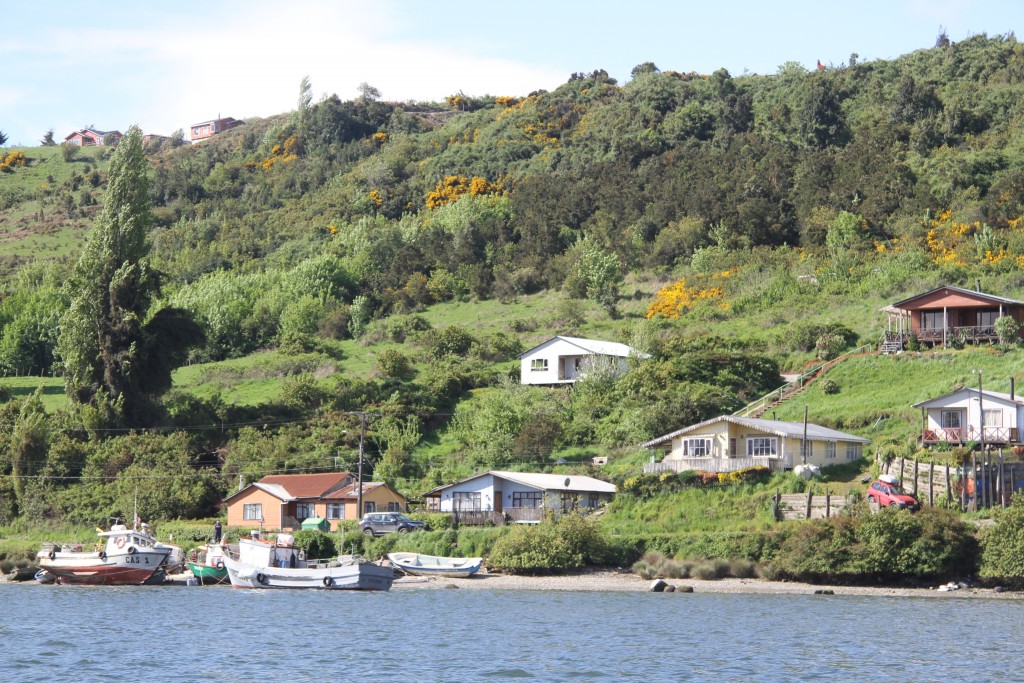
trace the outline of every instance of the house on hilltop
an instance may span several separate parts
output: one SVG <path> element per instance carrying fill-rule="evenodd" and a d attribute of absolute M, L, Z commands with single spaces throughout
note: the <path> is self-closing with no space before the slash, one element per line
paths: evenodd
<path fill-rule="evenodd" d="M 1019 324 L 1024 321 L 1024 302 L 982 292 L 979 285 L 975 291 L 954 286 L 946 285 L 891 304 L 881 310 L 888 315 L 888 328 L 885 332 L 881 348 L 882 352 L 895 352 L 905 349 L 907 341 L 913 334 L 921 343 L 933 345 L 945 345 L 951 340 L 976 343 L 998 341 L 995 325 L 997 319 L 1004 316 L 1012 317 Z"/>
<path fill-rule="evenodd" d="M 63 142 L 81 146 L 103 146 L 108 135 L 112 137 L 114 147 L 118 143 L 123 136 L 119 131 L 102 131 L 92 128 L 84 128 L 68 135 Z"/>
<path fill-rule="evenodd" d="M 967 387 L 912 405 L 922 410 L 922 424 L 921 441 L 926 447 L 941 444 L 964 444 L 983 441 L 987 445 L 1009 445 L 1021 443 L 1019 427 L 1024 419 L 1024 398 L 1016 395 L 1014 383 L 1011 378 L 1009 394 Z"/>
<path fill-rule="evenodd" d="M 239 490 L 225 499 L 229 526 L 254 527 L 292 531 L 300 529 L 304 520 L 314 518 L 326 519 L 332 531 L 337 530 L 340 521 L 346 519 L 359 519 L 362 515 L 357 513 L 359 484 L 351 473 L 345 472 L 311 474 L 271 475 Z M 363 482 L 363 512 L 407 510 L 408 502 L 403 496 L 382 482 Z"/>
<path fill-rule="evenodd" d="M 644 472 L 700 470 L 711 472 L 727 472 L 761 466 L 780 471 L 802 464 L 825 466 L 848 462 L 861 458 L 863 446 L 870 443 L 868 439 L 810 423 L 781 421 L 725 415 L 674 431 L 642 444 L 641 448 L 662 450 L 665 454 L 662 461 L 644 464 Z"/>
<path fill-rule="evenodd" d="M 200 140 L 207 139 L 232 128 L 243 125 L 244 121 L 238 120 L 231 117 L 226 117 L 194 124 L 190 128 L 190 139 L 194 142 Z"/>
<path fill-rule="evenodd" d="M 521 384 L 536 385 L 551 385 L 572 384 L 603 363 L 608 365 L 618 374 L 624 373 L 628 366 L 628 357 L 649 358 L 649 354 L 641 353 L 624 344 L 619 343 L 563 336 L 556 336 L 530 349 L 519 356 L 521 364 Z"/>

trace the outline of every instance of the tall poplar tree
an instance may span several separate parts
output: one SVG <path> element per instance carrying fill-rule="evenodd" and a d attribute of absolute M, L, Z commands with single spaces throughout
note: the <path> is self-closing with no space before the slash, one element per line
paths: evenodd
<path fill-rule="evenodd" d="M 71 306 L 62 318 L 58 352 L 64 362 L 66 394 L 77 403 L 106 406 L 113 416 L 132 426 L 145 426 L 156 418 L 151 399 L 169 389 L 171 371 L 185 360 L 188 348 L 202 340 L 202 332 L 185 310 L 166 308 L 147 318 L 154 295 L 158 294 L 158 278 L 149 265 L 147 237 L 153 223 L 146 162 L 140 129 L 133 126 L 119 143 L 110 162 L 104 208 L 67 285 Z"/>

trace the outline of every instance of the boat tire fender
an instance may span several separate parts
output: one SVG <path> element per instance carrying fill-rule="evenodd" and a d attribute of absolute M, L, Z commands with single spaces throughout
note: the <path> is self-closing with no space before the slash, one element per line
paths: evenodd
<path fill-rule="evenodd" d="M 333 578 L 329 576 L 325 576 L 323 579 L 323 583 L 324 587 L 329 588 L 333 586 L 334 582 Z"/>
<path fill-rule="evenodd" d="M 129 546 L 127 550 L 128 554 L 134 555 L 138 552 L 137 548 L 134 546 Z"/>
<path fill-rule="evenodd" d="M 48 558 L 51 560 L 55 559 L 56 553 L 55 549 L 51 549 L 48 554 Z"/>
<path fill-rule="evenodd" d="M 99 559 L 104 560 L 108 559 L 107 558 L 107 554 L 105 551 L 101 550 L 98 555 Z"/>
<path fill-rule="evenodd" d="M 266 577 L 263 573 L 258 573 L 255 578 L 259 584 L 265 584 L 266 582 Z"/>
<path fill-rule="evenodd" d="M 224 562 L 220 560 L 219 559 L 214 567 L 218 570 L 223 570 L 225 567 Z"/>

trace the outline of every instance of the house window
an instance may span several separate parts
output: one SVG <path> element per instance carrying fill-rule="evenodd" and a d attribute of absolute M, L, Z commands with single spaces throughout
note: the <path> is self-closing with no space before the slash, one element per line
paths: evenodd
<path fill-rule="evenodd" d="M 561 492 L 561 508 L 562 512 L 568 512 L 576 508 L 576 498 L 571 492 Z"/>
<path fill-rule="evenodd" d="M 314 516 L 314 507 L 312 503 L 297 503 L 295 516 L 300 521 Z"/>
<path fill-rule="evenodd" d="M 262 512 L 262 504 L 244 504 L 243 509 L 243 520 L 255 520 L 259 521 L 263 519 Z"/>
<path fill-rule="evenodd" d="M 600 503 L 600 498 L 599 494 L 595 493 L 588 493 L 588 499 L 587 506 L 592 509 L 598 508 Z"/>
<path fill-rule="evenodd" d="M 861 456 L 861 444 L 854 442 L 846 442 L 846 459 L 849 461 L 858 460 Z"/>
<path fill-rule="evenodd" d="M 994 328 L 996 320 L 999 316 L 999 312 L 996 309 L 991 311 L 978 311 L 977 316 L 977 326 L 989 328 Z"/>
<path fill-rule="evenodd" d="M 327 518 L 333 520 L 338 520 L 345 519 L 345 505 L 342 503 L 327 503 L 326 510 Z"/>
<path fill-rule="evenodd" d="M 514 492 L 512 497 L 513 503 L 513 507 L 532 508 L 538 508 L 542 506 L 543 496 L 543 492 L 537 491 L 528 491 L 526 492 Z"/>
<path fill-rule="evenodd" d="M 961 411 L 957 410 L 943 410 L 940 415 L 940 426 L 944 429 L 958 429 L 962 427 L 961 418 Z"/>
<path fill-rule="evenodd" d="M 1003 412 L 998 409 L 983 409 L 983 425 L 987 428 L 999 428 L 1003 427 Z"/>
<path fill-rule="evenodd" d="M 836 459 L 836 442 L 832 441 L 825 441 L 825 455 L 826 459 Z"/>
<path fill-rule="evenodd" d="M 682 443 L 683 455 L 691 457 L 707 457 L 711 455 L 711 438 L 693 438 L 691 439 L 683 439 Z"/>
<path fill-rule="evenodd" d="M 531 372 L 548 372 L 548 359 L 544 358 L 540 358 L 536 359 L 531 359 Z"/>
<path fill-rule="evenodd" d="M 747 457 L 760 456 L 771 456 L 773 457 L 778 455 L 778 441 L 777 437 L 748 437 L 746 441 L 746 453 Z"/>
<path fill-rule="evenodd" d="M 388 512 L 401 512 L 400 504 L 397 502 L 391 501 L 393 502 L 388 502 Z"/>
<path fill-rule="evenodd" d="M 376 512 L 376 503 L 371 501 L 364 501 L 364 514 Z"/>
<path fill-rule="evenodd" d="M 737 444 L 737 438 L 729 438 L 729 457 L 738 457 Z"/>
<path fill-rule="evenodd" d="M 453 492 L 453 509 L 457 511 L 478 511 L 482 509 L 481 504 L 481 492 Z"/>
<path fill-rule="evenodd" d="M 921 316 L 921 328 L 924 330 L 941 330 L 944 326 L 944 313 L 940 311 L 928 312 L 922 311 Z"/>

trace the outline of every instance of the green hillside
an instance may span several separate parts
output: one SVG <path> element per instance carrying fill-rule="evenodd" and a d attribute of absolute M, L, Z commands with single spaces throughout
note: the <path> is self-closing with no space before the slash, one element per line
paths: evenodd
<path fill-rule="evenodd" d="M 145 496 L 146 516 L 197 518 L 213 515 L 224 492 L 271 472 L 355 466 L 357 413 L 369 412 L 368 471 L 412 496 L 484 468 L 589 470 L 585 460 L 610 453 L 614 463 L 596 474 L 621 481 L 637 473 L 646 456 L 635 445 L 682 426 L 735 410 L 781 385 L 780 375 L 878 340 L 886 322 L 881 307 L 948 282 L 1024 300 L 1024 47 L 1012 36 L 978 36 L 899 57 L 812 71 L 790 62 L 770 76 L 661 70 L 647 62 L 622 85 L 600 70 L 572 75 L 557 89 L 520 97 L 458 95 L 434 104 L 327 97 L 313 104 L 304 80 L 297 110 L 246 123 L 198 145 L 153 144 L 140 153 L 142 173 L 126 173 L 111 148 L 36 147 L 0 152 L 0 374 L 11 398 L 0 409 L 0 522 L 54 520 L 88 524 L 125 511 L 129 478 L 141 470 L 183 477 L 171 494 Z M 840 392 L 825 396 L 818 385 L 775 410 L 780 418 L 801 419 L 805 404 L 816 421 L 869 436 L 912 440 L 919 420 L 910 404 L 972 380 L 974 368 L 1001 390 L 1020 365 L 1021 351 L 1006 343 L 998 348 L 855 358 L 828 373 Z M 515 358 L 556 333 L 625 342 L 652 355 L 619 379 L 597 372 L 570 392 L 518 386 Z M 121 226 L 107 244 L 86 239 Z"/>

